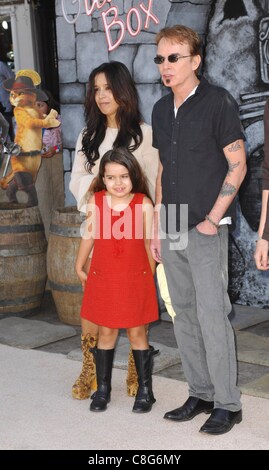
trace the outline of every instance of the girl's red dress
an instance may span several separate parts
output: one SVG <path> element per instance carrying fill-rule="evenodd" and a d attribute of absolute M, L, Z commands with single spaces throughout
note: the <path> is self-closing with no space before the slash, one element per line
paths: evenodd
<path fill-rule="evenodd" d="M 121 212 L 116 212 L 110 208 L 104 190 L 95 194 L 95 204 L 100 215 L 100 235 L 95 237 L 93 255 L 91 265 L 85 288 L 81 310 L 82 317 L 96 324 L 112 328 L 127 328 L 139 326 L 158 320 L 158 305 L 155 284 L 144 243 L 143 232 L 143 215 L 142 206 L 144 194 L 136 193 L 127 208 Z"/>

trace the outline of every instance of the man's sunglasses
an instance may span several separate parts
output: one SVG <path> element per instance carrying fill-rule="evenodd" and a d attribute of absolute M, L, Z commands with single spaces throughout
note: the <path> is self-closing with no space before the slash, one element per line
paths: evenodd
<path fill-rule="evenodd" d="M 172 54 L 167 57 L 167 58 L 170 63 L 174 63 L 178 61 L 180 59 L 188 57 L 190 57 L 193 55 L 188 55 L 182 56 L 178 54 Z M 156 64 L 161 64 L 165 61 L 165 57 L 158 55 L 153 59 Z"/>

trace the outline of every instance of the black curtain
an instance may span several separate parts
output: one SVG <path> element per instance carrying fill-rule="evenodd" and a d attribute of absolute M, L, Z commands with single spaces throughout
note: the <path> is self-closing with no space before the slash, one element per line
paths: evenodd
<path fill-rule="evenodd" d="M 55 0 L 41 0 L 32 3 L 36 37 L 37 40 L 36 45 L 36 50 L 38 58 L 39 72 L 42 78 L 41 87 L 49 90 L 57 101 L 59 101 L 59 91 L 58 68 L 57 46 L 56 33 L 55 4 Z"/>

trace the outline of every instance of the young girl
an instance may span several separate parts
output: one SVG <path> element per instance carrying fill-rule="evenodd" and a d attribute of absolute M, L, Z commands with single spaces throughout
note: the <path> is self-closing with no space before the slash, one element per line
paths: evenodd
<path fill-rule="evenodd" d="M 84 294 L 81 310 L 81 317 L 99 325 L 98 347 L 95 351 L 97 378 L 97 391 L 90 406 L 90 411 L 105 411 L 110 400 L 111 384 L 111 376 L 115 346 L 119 328 L 126 328 L 133 352 L 138 378 L 139 387 L 133 408 L 134 412 L 144 413 L 150 411 L 155 400 L 152 390 L 152 364 L 153 348 L 149 348 L 145 325 L 158 319 L 158 307 L 153 274 L 155 270 L 155 263 L 150 252 L 150 239 L 153 210 L 145 177 L 138 162 L 125 147 L 107 151 L 100 161 L 99 173 L 93 188 L 94 194 L 90 199 L 88 216 L 76 263 L 76 271 L 84 289 Z M 94 252 L 88 277 L 83 268 L 94 245 Z"/>

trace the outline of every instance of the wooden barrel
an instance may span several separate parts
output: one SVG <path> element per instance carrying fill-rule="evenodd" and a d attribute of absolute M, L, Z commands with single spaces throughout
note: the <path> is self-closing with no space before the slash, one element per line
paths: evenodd
<path fill-rule="evenodd" d="M 46 253 L 47 243 L 44 232 L 44 228 L 41 216 L 38 207 L 28 207 L 24 204 L 20 204 L 0 203 L 0 314 L 20 313 L 40 307 L 42 300 L 45 288 L 47 276 L 46 265 Z"/>
<path fill-rule="evenodd" d="M 79 280 L 75 271 L 75 263 L 80 241 L 80 226 L 83 221 L 82 217 L 74 206 L 54 210 L 50 227 L 48 246 L 47 260 L 49 287 L 51 288 L 53 297 L 60 320 L 71 325 L 80 325 L 80 310 L 82 298 L 82 289 Z"/>

